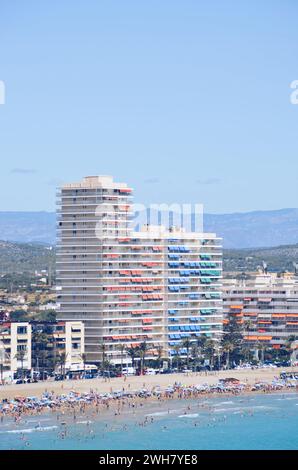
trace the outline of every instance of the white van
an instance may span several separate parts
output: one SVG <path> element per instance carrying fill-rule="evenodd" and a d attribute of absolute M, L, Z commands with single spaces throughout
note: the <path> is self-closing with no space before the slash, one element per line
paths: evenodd
<path fill-rule="evenodd" d="M 157 370 L 156 372 L 156 370 L 151 368 L 147 368 L 145 372 L 145 375 L 156 375 Z"/>
<path fill-rule="evenodd" d="M 122 370 L 123 375 L 130 376 L 131 376 L 135 375 L 136 371 L 137 370 L 133 367 L 124 367 Z"/>

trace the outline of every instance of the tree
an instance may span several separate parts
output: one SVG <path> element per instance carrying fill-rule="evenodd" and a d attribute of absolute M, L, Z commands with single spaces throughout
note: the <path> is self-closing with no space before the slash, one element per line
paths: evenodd
<path fill-rule="evenodd" d="M 205 335 L 201 335 L 197 340 L 198 352 L 199 350 L 198 354 L 202 356 L 204 353 L 204 349 L 207 341 L 207 337 Z"/>
<path fill-rule="evenodd" d="M 135 359 L 137 355 L 137 348 L 135 347 L 128 347 L 130 348 L 126 348 L 126 353 L 127 351 L 128 356 L 130 356 L 132 360 L 132 367 L 136 366 L 135 365 Z"/>
<path fill-rule="evenodd" d="M 218 368 L 220 371 L 221 365 L 221 360 L 222 350 L 221 345 L 219 341 L 214 341 L 214 354 L 217 356 L 218 360 Z"/>
<path fill-rule="evenodd" d="M 28 314 L 25 310 L 19 309 L 18 309 L 11 312 L 10 311 L 9 319 L 14 322 L 17 322 L 28 321 Z"/>
<path fill-rule="evenodd" d="M 296 345 L 292 343 L 294 343 L 298 338 L 298 336 L 294 335 L 290 335 L 287 339 L 284 345 L 285 349 L 291 354 L 296 348 Z"/>
<path fill-rule="evenodd" d="M 122 343 L 117 346 L 117 347 L 120 352 L 121 358 L 121 376 L 123 373 L 123 358 L 125 349 L 125 345 Z"/>
<path fill-rule="evenodd" d="M 86 366 L 87 358 L 87 354 L 85 353 L 81 353 L 80 357 L 81 357 L 83 364 L 84 376 L 85 374 Z"/>
<path fill-rule="evenodd" d="M 53 336 L 39 327 L 35 329 L 33 327 L 32 338 L 32 364 L 33 368 L 39 369 L 40 367 L 45 368 L 54 368 L 54 363 L 52 359 L 51 355 L 53 348 Z"/>
<path fill-rule="evenodd" d="M 214 341 L 210 339 L 211 340 L 207 340 L 204 347 L 204 353 L 207 358 L 208 358 L 210 364 L 210 368 L 212 371 L 214 364 L 215 346 Z"/>
<path fill-rule="evenodd" d="M 191 345 L 191 341 L 187 338 L 185 338 L 182 343 L 182 347 L 186 349 L 187 353 L 187 370 L 189 367 L 189 353 Z"/>
<path fill-rule="evenodd" d="M 227 325 L 225 325 L 224 329 L 224 333 L 222 339 L 222 348 L 226 355 L 226 363 L 229 367 L 231 355 L 235 359 L 241 355 L 241 350 L 243 343 L 243 328 L 241 324 L 235 318 L 231 318 Z"/>
<path fill-rule="evenodd" d="M 248 345 L 244 343 L 243 347 L 242 348 L 242 353 L 247 361 L 249 361 L 250 355 L 250 345 L 249 347 L 250 336 L 249 338 L 250 333 L 254 328 L 254 322 L 251 320 L 245 320 L 243 324 L 243 330 L 245 331 L 247 335 L 247 339 Z"/>
<path fill-rule="evenodd" d="M 264 363 L 264 357 L 266 348 L 266 344 L 264 342 L 258 341 L 256 345 L 257 353 L 257 357 L 260 362 Z M 261 352 L 261 359 L 259 356 L 259 352 Z"/>
<path fill-rule="evenodd" d="M 175 355 L 176 363 L 178 371 L 179 371 L 180 365 L 180 350 L 181 346 L 179 343 L 175 345 L 174 348 L 173 348 L 176 354 Z"/>
<path fill-rule="evenodd" d="M 21 362 L 21 375 L 23 381 L 24 365 L 24 361 L 27 354 L 27 349 L 26 347 L 23 349 L 21 349 L 16 353 L 15 358 L 19 361 Z"/>
<path fill-rule="evenodd" d="M 222 349 L 225 354 L 226 352 L 226 367 L 229 368 L 230 368 L 230 355 L 234 350 L 234 344 L 228 340 L 227 339 L 222 342 Z"/>
<path fill-rule="evenodd" d="M 247 332 L 247 337 L 248 335 L 247 341 L 249 341 L 249 334 L 252 329 L 253 331 L 254 326 L 254 322 L 251 320 L 246 320 L 243 325 L 243 330 Z"/>
<path fill-rule="evenodd" d="M 106 364 L 106 355 L 107 349 L 106 345 L 102 339 L 99 345 L 99 349 L 101 354 L 101 368 L 102 372 L 104 371 Z"/>
<path fill-rule="evenodd" d="M 158 358 L 157 361 L 158 369 L 160 369 L 161 361 L 163 353 L 163 347 L 162 345 L 158 345 L 156 349 L 157 349 Z"/>
<path fill-rule="evenodd" d="M 47 322 L 55 322 L 56 320 L 56 312 L 57 311 L 49 309 L 51 310 L 46 310 L 39 312 L 38 313 L 38 318 L 36 318 L 40 321 Z"/>
<path fill-rule="evenodd" d="M 143 375 L 145 364 L 146 354 L 148 347 L 146 341 L 145 341 L 141 343 L 138 349 L 140 357 L 140 363 L 141 375 Z"/>
<path fill-rule="evenodd" d="M 244 344 L 241 350 L 241 352 L 246 362 L 249 362 L 250 360 L 251 348 L 247 345 Z"/>
<path fill-rule="evenodd" d="M 5 358 L 5 347 L 3 342 L 1 340 L 0 343 L 0 380 L 0 384 L 3 384 L 3 373 Z"/>
<path fill-rule="evenodd" d="M 46 368 L 47 370 L 47 367 L 49 359 L 49 355 L 47 350 L 39 350 L 35 355 L 35 362 L 36 368 L 39 372 L 40 366 L 42 370 L 42 380 L 44 380 L 44 373 Z M 51 365 L 52 363 L 54 369 L 54 365 L 55 366 L 51 360 Z"/>
<path fill-rule="evenodd" d="M 191 349 L 191 355 L 194 361 L 195 373 L 197 370 L 197 369 L 199 354 L 200 350 L 197 344 L 193 344 L 193 345 Z"/>
<path fill-rule="evenodd" d="M 67 354 L 64 352 L 63 352 L 59 354 L 57 358 L 57 362 L 60 366 L 61 374 L 65 380 L 65 369 L 67 358 Z"/>

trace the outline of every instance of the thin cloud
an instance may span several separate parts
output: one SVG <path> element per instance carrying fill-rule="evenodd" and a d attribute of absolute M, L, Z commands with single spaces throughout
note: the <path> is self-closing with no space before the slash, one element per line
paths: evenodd
<path fill-rule="evenodd" d="M 23 168 L 15 168 L 11 170 L 11 173 L 14 174 L 21 174 L 25 175 L 28 174 L 32 174 L 36 173 L 36 171 L 35 169 Z"/>
<path fill-rule="evenodd" d="M 159 181 L 159 178 L 155 177 L 150 177 L 152 178 L 148 178 L 144 180 L 144 183 L 149 184 L 154 184 L 159 183 L 160 179 Z"/>
<path fill-rule="evenodd" d="M 220 182 L 222 181 L 218 178 L 210 177 L 212 178 L 200 179 L 196 180 L 196 183 L 202 185 L 214 185 L 222 183 Z"/>

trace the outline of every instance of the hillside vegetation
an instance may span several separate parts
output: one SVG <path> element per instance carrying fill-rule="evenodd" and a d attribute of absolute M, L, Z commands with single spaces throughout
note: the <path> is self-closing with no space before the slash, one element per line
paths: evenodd
<path fill-rule="evenodd" d="M 30 243 L 15 243 L 0 241 L 0 273 L 1 275 L 9 273 L 22 273 L 26 272 L 33 273 L 36 271 L 47 270 L 47 272 L 49 268 L 53 271 L 55 267 L 55 249 L 49 246 Z"/>
<path fill-rule="evenodd" d="M 288 245 L 271 248 L 243 249 L 232 249 L 224 250 L 223 263 L 225 271 L 254 271 L 262 265 L 262 260 L 267 263 L 269 271 L 294 271 L 293 262 L 298 262 L 298 244 L 294 245 Z M 49 246 L 31 243 L 15 243 L 0 241 L 0 275 L 7 274 L 33 273 L 36 271 L 47 270 L 50 268 L 54 279 L 55 265 L 55 248 Z"/>

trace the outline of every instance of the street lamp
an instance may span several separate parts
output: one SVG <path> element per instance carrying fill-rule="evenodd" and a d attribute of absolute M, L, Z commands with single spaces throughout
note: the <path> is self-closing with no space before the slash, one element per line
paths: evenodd
<path fill-rule="evenodd" d="M 3 383 L 3 372 L 5 357 L 5 350 L 4 345 L 1 341 L 0 346 L 0 381 L 2 385 Z"/>

